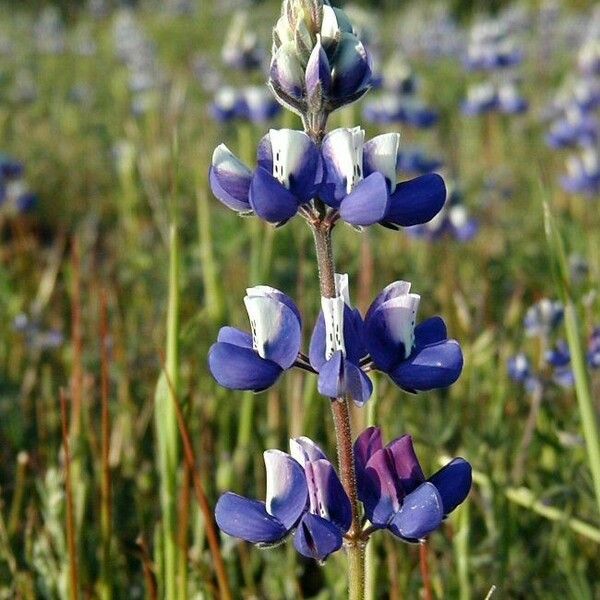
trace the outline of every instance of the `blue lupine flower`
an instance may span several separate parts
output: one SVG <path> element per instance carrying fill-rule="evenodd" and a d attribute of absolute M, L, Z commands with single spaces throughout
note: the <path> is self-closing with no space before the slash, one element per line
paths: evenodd
<path fill-rule="evenodd" d="M 521 94 L 514 80 L 502 83 L 498 88 L 497 96 L 498 110 L 503 113 L 508 114 L 521 114 L 527 111 L 529 105 L 527 101 Z"/>
<path fill-rule="evenodd" d="M 52 350 L 61 346 L 64 341 L 64 336 L 60 331 L 54 330 L 45 330 L 37 320 L 33 320 L 25 314 L 21 313 L 15 317 L 13 324 L 14 329 L 23 336 L 28 347 L 33 350 Z"/>
<path fill-rule="evenodd" d="M 249 29 L 248 16 L 246 12 L 238 11 L 234 14 L 229 28 L 225 37 L 225 42 L 221 54 L 224 64 L 232 68 L 247 71 L 261 68 L 265 62 L 267 54 L 265 50 L 259 46 L 257 34 Z"/>
<path fill-rule="evenodd" d="M 31 191 L 24 177 L 24 168 L 22 163 L 13 159 L 6 155 L 0 153 L 0 212 L 11 215 L 27 213 L 31 211 L 36 205 L 38 200 L 36 195 Z"/>
<path fill-rule="evenodd" d="M 530 360 L 524 352 L 519 352 L 518 354 L 508 359 L 507 366 L 509 377 L 514 381 L 523 385 L 526 391 L 530 394 L 538 393 L 542 387 L 541 379 L 533 370 Z"/>
<path fill-rule="evenodd" d="M 577 107 L 583 111 L 592 111 L 600 107 L 600 80 L 585 77 L 575 81 L 571 89 L 572 97 L 572 102 L 574 102 Z"/>
<path fill-rule="evenodd" d="M 572 147 L 576 145 L 593 146 L 597 143 L 600 137 L 600 126 L 598 121 L 593 115 L 581 110 L 577 107 L 571 105 L 564 113 L 563 117 L 553 123 L 546 137 L 546 141 L 551 148 L 559 148 Z"/>
<path fill-rule="evenodd" d="M 530 361 L 525 352 L 521 352 L 510 358 L 507 363 L 508 373 L 510 377 L 513 381 L 521 383 L 526 381 L 533 376 L 533 372 Z"/>
<path fill-rule="evenodd" d="M 443 179 L 438 174 L 428 174 L 397 184 L 397 168 L 399 144 L 399 133 L 381 134 L 364 144 L 364 131 L 360 127 L 335 129 L 326 135 L 322 144 L 324 178 L 319 194 L 325 203 L 339 210 L 342 219 L 355 226 L 366 226 L 378 223 L 395 229 L 427 222 L 439 212 L 445 202 L 446 190 Z"/>
<path fill-rule="evenodd" d="M 462 198 L 457 189 L 453 186 L 448 193 L 448 200 L 440 212 L 430 221 L 424 224 L 409 228 L 408 232 L 413 235 L 433 241 L 439 240 L 445 236 L 449 236 L 461 242 L 467 242 L 474 238 L 477 234 L 479 230 L 479 224 L 478 220 L 470 216 L 466 207 L 462 202 Z"/>
<path fill-rule="evenodd" d="M 487 82 L 470 86 L 467 90 L 467 95 L 461 106 L 462 113 L 468 116 L 477 116 L 494 110 L 497 106 L 498 99 L 496 90 L 494 86 L 491 82 Z"/>
<path fill-rule="evenodd" d="M 573 388 L 575 384 L 575 380 L 573 370 L 568 366 L 564 367 L 558 367 L 553 370 L 552 375 L 552 379 L 556 385 L 564 389 L 569 390 Z"/>
<path fill-rule="evenodd" d="M 396 439 L 384 447 L 380 428 L 370 427 L 357 438 L 354 448 L 358 495 L 364 506 L 366 518 L 377 528 L 386 528 L 405 542 L 417 542 L 436 530 L 441 524 L 444 518 L 466 499 L 472 485 L 472 470 L 470 464 L 462 458 L 456 458 L 426 480 L 414 450 L 411 436 L 405 435 Z"/>
<path fill-rule="evenodd" d="M 438 158 L 430 156 L 423 150 L 417 147 L 405 147 L 398 151 L 397 164 L 397 171 L 402 174 L 408 174 L 421 175 L 433 172 L 440 168 L 444 163 Z"/>
<path fill-rule="evenodd" d="M 213 117 L 220 122 L 225 122 L 236 119 L 246 120 L 255 123 L 263 123 L 275 117 L 281 110 L 280 106 L 267 88 L 263 86 L 250 86 L 240 89 L 226 86 L 220 88 L 215 95 L 210 109 Z"/>
<path fill-rule="evenodd" d="M 509 28 L 506 23 L 498 19 L 477 23 L 471 28 L 471 37 L 464 63 L 466 69 L 491 71 L 513 67 L 521 63 L 524 57 L 523 51 L 511 37 Z"/>
<path fill-rule="evenodd" d="M 377 96 L 366 103 L 363 109 L 363 116 L 366 120 L 376 124 L 382 124 L 403 123 L 416 128 L 423 129 L 428 128 L 436 124 L 438 120 L 438 115 L 436 111 L 426 105 L 421 101 L 415 98 L 397 95 L 389 93 L 385 93 Z"/>
<path fill-rule="evenodd" d="M 261 141 L 258 148 L 258 165 L 254 173 L 247 167 L 222 143 L 214 152 L 209 175 L 211 188 L 215 196 L 228 207 L 242 214 L 254 212 L 263 219 L 271 223 L 283 223 L 295 215 L 301 205 L 308 202 L 314 197 L 322 178 L 322 169 L 319 151 L 314 143 L 307 134 L 301 131 L 286 129 L 272 130 Z"/>
<path fill-rule="evenodd" d="M 553 367 L 558 367 L 558 368 L 567 366 L 570 362 L 571 358 L 569 348 L 564 340 L 560 340 L 552 347 L 547 350 L 544 357 L 547 364 Z"/>
<path fill-rule="evenodd" d="M 372 303 L 363 321 L 358 311 L 351 307 L 348 296 L 346 276 L 337 275 L 337 286 L 338 294 L 336 298 L 322 299 L 322 310 L 314 328 L 310 344 L 309 358 L 312 366 L 319 374 L 318 390 L 321 394 L 333 398 L 349 395 L 359 407 L 369 398 L 372 392 L 372 385 L 364 369 L 375 369 L 387 373 L 398 387 L 412 393 L 447 387 L 457 380 L 462 370 L 463 358 L 459 344 L 454 340 L 448 340 L 446 326 L 440 317 L 431 318 L 415 326 L 420 296 L 410 293 L 410 282 L 397 281 L 387 286 Z"/>
<path fill-rule="evenodd" d="M 578 69 L 584 74 L 590 76 L 596 76 L 600 75 L 600 45 L 597 34 L 594 36 L 592 32 L 588 40 L 586 40 L 579 50 L 578 57 Z"/>
<path fill-rule="evenodd" d="M 219 122 L 227 122 L 236 118 L 238 114 L 238 109 L 239 97 L 236 89 L 230 86 L 223 86 L 218 89 L 213 98 L 213 102 L 210 106 L 210 112 L 212 117 Z"/>
<path fill-rule="evenodd" d="M 580 194 L 590 197 L 600 195 L 600 153 L 594 148 L 584 148 L 580 155 L 569 156 L 566 162 L 567 170 L 567 174 L 560 177 L 560 184 L 567 193 Z"/>
<path fill-rule="evenodd" d="M 294 531 L 294 547 L 304 556 L 323 561 L 331 554 L 341 548 L 344 535 L 351 525 L 351 505 L 334 468 L 317 445 L 305 436 L 290 440 L 291 455 L 278 450 L 269 450 L 264 453 L 267 478 L 265 502 L 250 499 L 228 492 L 221 496 L 215 508 L 216 521 L 221 530 L 230 535 L 264 547 L 280 544 Z"/>
<path fill-rule="evenodd" d="M 545 298 L 543 298 L 527 310 L 523 323 L 527 337 L 541 336 L 546 337 L 562 322 L 564 315 L 564 308 L 562 303 Z"/>
<path fill-rule="evenodd" d="M 230 326 L 221 328 L 216 343 L 211 346 L 208 356 L 209 367 L 213 376 L 220 385 L 229 389 L 261 391 L 273 385 L 283 372 L 293 366 L 298 356 L 301 344 L 301 318 L 295 303 L 287 296 L 278 290 L 265 286 L 258 286 L 248 289 L 244 299 L 251 325 L 251 334 Z"/>
<path fill-rule="evenodd" d="M 594 369 L 600 369 L 600 327 L 597 328 L 595 328 L 590 337 L 588 343 L 588 355 L 587 353 L 588 364 Z"/>

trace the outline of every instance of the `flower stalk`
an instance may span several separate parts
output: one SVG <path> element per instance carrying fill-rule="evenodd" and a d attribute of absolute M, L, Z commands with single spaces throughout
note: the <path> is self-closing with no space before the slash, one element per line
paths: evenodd
<path fill-rule="evenodd" d="M 365 596 L 365 549 L 366 545 L 361 535 L 362 531 L 360 516 L 352 440 L 353 440 L 349 401 L 347 397 L 332 399 L 331 406 L 335 429 L 340 477 L 343 486 L 350 500 L 352 512 L 352 521 L 351 526 L 345 537 L 345 543 L 348 559 L 348 577 L 349 599 L 354 600 L 362 600 Z M 312 226 L 316 252 L 321 295 L 326 298 L 331 298 L 336 296 L 335 279 L 335 268 L 332 248 L 331 227 L 327 222 L 322 221 Z"/>

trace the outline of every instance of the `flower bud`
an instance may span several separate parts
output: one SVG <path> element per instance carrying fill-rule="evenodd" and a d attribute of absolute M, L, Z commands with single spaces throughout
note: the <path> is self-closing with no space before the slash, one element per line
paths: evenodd
<path fill-rule="evenodd" d="M 285 0 L 281 15 L 273 31 L 273 53 L 270 75 L 270 84 L 278 100 L 288 108 L 303 116 L 319 114 L 325 115 L 360 98 L 370 87 L 371 71 L 366 50 L 354 32 L 350 21 L 343 11 L 332 7 L 322 0 Z"/>

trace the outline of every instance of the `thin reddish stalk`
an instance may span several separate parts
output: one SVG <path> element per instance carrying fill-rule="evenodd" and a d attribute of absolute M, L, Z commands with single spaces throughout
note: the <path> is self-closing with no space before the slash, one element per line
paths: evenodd
<path fill-rule="evenodd" d="M 111 426 L 109 405 L 110 381 L 110 356 L 108 347 L 109 341 L 108 305 L 106 290 L 102 290 L 100 296 L 100 329 L 101 381 L 101 468 L 102 472 L 101 483 L 101 520 L 102 542 L 102 576 L 106 597 L 110 597 L 110 555 L 112 531 L 112 484 L 109 460 L 110 454 L 110 446 Z"/>
<path fill-rule="evenodd" d="M 69 593 L 70 600 L 77 600 L 79 595 L 79 580 L 74 519 L 73 499 L 71 477 L 71 460 L 69 442 L 67 406 L 67 400 L 65 390 L 61 388 L 60 393 L 60 403 L 62 426 L 62 437 L 64 453 L 65 467 L 66 509 L 66 521 L 67 539 L 69 559 L 69 576 L 70 580 Z"/>
<path fill-rule="evenodd" d="M 158 600 L 158 594 L 156 578 L 154 574 L 152 563 L 149 557 L 149 552 L 143 536 L 141 534 L 136 541 L 136 543 L 140 552 L 143 569 L 144 578 L 146 586 L 147 596 L 150 600 Z"/>
<path fill-rule="evenodd" d="M 180 563 L 179 576 L 180 580 L 179 584 L 181 590 L 185 590 L 187 583 L 186 581 L 187 577 L 188 545 L 188 531 L 190 519 L 191 483 L 191 471 L 188 463 L 184 460 L 184 468 L 179 505 L 178 522 L 179 520 L 178 543 L 180 550 Z"/>
<path fill-rule="evenodd" d="M 83 388 L 83 374 L 82 351 L 83 347 L 81 297 L 81 268 L 79 238 L 76 235 L 73 240 L 71 255 L 72 277 L 72 299 L 71 303 L 72 321 L 72 344 L 73 350 L 71 388 L 71 430 L 74 435 L 79 435 L 81 427 L 81 419 Z"/>
<path fill-rule="evenodd" d="M 433 595 L 429 565 L 429 554 L 427 541 L 423 541 L 419 543 L 419 550 L 420 568 L 424 589 L 424 600 L 433 600 Z"/>

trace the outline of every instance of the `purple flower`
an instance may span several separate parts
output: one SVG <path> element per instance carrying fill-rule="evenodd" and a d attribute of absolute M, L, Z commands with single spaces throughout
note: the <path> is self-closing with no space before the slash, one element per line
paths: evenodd
<path fill-rule="evenodd" d="M 563 117 L 555 121 L 552 125 L 546 137 L 546 141 L 550 147 L 555 149 L 576 146 L 574 145 L 593 146 L 597 143 L 600 136 L 600 127 L 598 121 L 593 115 L 589 114 L 575 106 L 570 106 L 565 109 Z"/>
<path fill-rule="evenodd" d="M 530 361 L 526 354 L 521 352 L 509 359 L 507 365 L 510 378 L 516 382 L 523 382 L 532 376 L 532 370 Z"/>
<path fill-rule="evenodd" d="M 507 82 L 499 86 L 497 95 L 498 109 L 501 112 L 507 114 L 524 114 L 528 109 L 529 105 L 527 101 L 520 93 L 515 83 L 513 82 Z"/>
<path fill-rule="evenodd" d="M 566 164 L 567 166 L 567 174 L 560 177 L 560 182 L 563 189 L 569 193 L 576 194 L 581 194 L 589 197 L 593 197 L 600 194 L 600 156 L 597 150 L 592 148 L 584 148 L 581 154 L 568 157 Z"/>
<path fill-rule="evenodd" d="M 526 335 L 529 337 L 542 336 L 547 336 L 562 322 L 564 315 L 564 308 L 562 303 L 545 298 L 543 298 L 527 310 L 523 323 Z"/>
<path fill-rule="evenodd" d="M 223 494 L 218 501 L 215 510 L 216 521 L 221 530 L 230 535 L 264 547 L 275 546 L 283 541 L 294 531 L 294 547 L 304 556 L 322 561 L 341 547 L 344 535 L 351 525 L 351 505 L 336 472 L 319 447 L 306 436 L 290 440 L 291 455 L 278 450 L 269 450 L 264 453 L 267 478 L 266 502 L 249 499 L 230 492 Z"/>
<path fill-rule="evenodd" d="M 211 188 L 216 197 L 228 207 L 240 213 L 255 213 L 261 218 L 271 223 L 281 224 L 293 217 L 297 212 L 299 207 L 313 198 L 322 179 L 322 169 L 319 151 L 314 143 L 305 132 L 288 129 L 272 130 L 261 140 L 258 149 L 257 169 L 253 172 L 240 161 L 223 143 L 215 149 L 209 174 Z"/>
<path fill-rule="evenodd" d="M 461 110 L 467 116 L 478 116 L 496 109 L 498 101 L 497 91 L 491 82 L 479 84 L 468 87 L 466 100 L 462 103 Z"/>
<path fill-rule="evenodd" d="M 447 387 L 456 381 L 462 370 L 463 358 L 459 344 L 453 340 L 448 340 L 445 324 L 441 318 L 435 317 L 415 326 L 416 317 L 420 296 L 410 293 L 410 283 L 399 281 L 388 285 L 371 305 L 363 321 L 358 311 L 350 306 L 347 291 L 347 280 L 338 275 L 338 294 L 336 298 L 323 299 L 323 307 L 312 334 L 309 355 L 311 365 L 319 374 L 318 390 L 321 394 L 333 398 L 349 395 L 359 407 L 369 398 L 372 392 L 372 385 L 365 372 L 366 368 L 379 370 L 388 374 L 397 386 L 409 392 L 415 392 Z"/>
<path fill-rule="evenodd" d="M 507 366 L 509 377 L 517 383 L 521 383 L 527 392 L 531 394 L 535 393 L 540 390 L 542 384 L 538 375 L 534 372 L 529 359 L 523 351 L 508 359 Z"/>
<path fill-rule="evenodd" d="M 354 448 L 358 495 L 364 506 L 367 518 L 376 528 L 386 528 L 406 542 L 415 542 L 424 538 L 439 527 L 443 519 L 465 500 L 471 487 L 472 473 L 470 464 L 462 458 L 456 458 L 426 480 L 413 448 L 412 439 L 408 434 L 398 438 L 384 447 L 380 428 L 372 427 L 365 430 L 356 440 Z"/>
<path fill-rule="evenodd" d="M 446 188 L 443 180 L 438 174 L 428 174 L 401 183 L 397 183 L 397 167 L 399 144 L 399 134 L 391 133 L 380 135 L 365 143 L 363 130 L 359 126 L 351 129 L 342 128 L 334 130 L 325 136 L 322 146 L 324 177 L 319 196 L 330 206 L 339 210 L 342 219 L 355 226 L 366 226 L 378 223 L 395 229 L 427 222 L 439 212 L 446 200 Z"/>
<path fill-rule="evenodd" d="M 276 289 L 265 286 L 256 286 L 247 290 L 247 295 L 244 300 L 251 324 L 251 334 L 230 326 L 221 328 L 216 343 L 211 346 L 208 356 L 209 367 L 213 376 L 220 385 L 229 389 L 261 391 L 271 387 L 282 373 L 294 365 L 301 346 L 301 319 L 297 307 L 289 297 Z"/>

